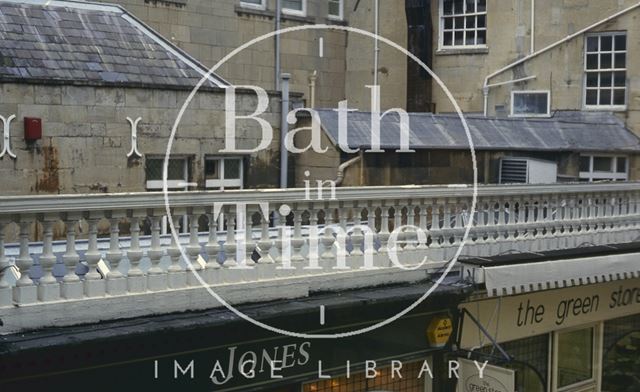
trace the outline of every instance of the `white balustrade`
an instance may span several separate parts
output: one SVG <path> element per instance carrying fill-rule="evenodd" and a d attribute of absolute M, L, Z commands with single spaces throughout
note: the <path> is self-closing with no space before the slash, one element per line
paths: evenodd
<path fill-rule="evenodd" d="M 471 214 L 472 188 L 416 187 L 338 188 L 335 201 L 305 200 L 305 190 L 275 190 L 171 193 L 172 225 L 186 234 L 162 233 L 162 221 L 167 219 L 162 193 L 5 197 L 0 204 L 0 317 L 4 324 L 0 332 L 79 323 L 220 306 L 201 285 L 198 275 L 217 293 L 231 303 L 266 301 L 307 295 L 315 291 L 336 290 L 423 280 L 453 257 L 462 242 L 468 221 L 473 225 L 461 254 L 465 256 L 487 256 L 632 242 L 637 240 L 640 227 L 640 185 L 636 183 L 589 184 L 489 186 L 479 187 L 476 212 Z M 428 262 L 417 271 L 408 271 L 394 264 L 393 259 L 410 268 L 420 264 L 426 256 Z M 233 205 L 246 202 L 246 209 Z"/>

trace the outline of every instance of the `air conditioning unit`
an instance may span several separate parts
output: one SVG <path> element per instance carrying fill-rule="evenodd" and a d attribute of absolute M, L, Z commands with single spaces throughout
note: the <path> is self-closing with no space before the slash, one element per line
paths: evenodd
<path fill-rule="evenodd" d="M 528 158 L 517 158 L 510 157 L 501 159 L 500 163 L 499 184 L 519 183 L 530 184 L 549 184 L 557 182 L 557 163 L 554 162 Z"/>

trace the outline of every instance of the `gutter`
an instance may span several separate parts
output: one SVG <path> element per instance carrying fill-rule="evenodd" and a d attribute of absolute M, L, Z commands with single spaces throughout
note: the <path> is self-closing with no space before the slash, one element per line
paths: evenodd
<path fill-rule="evenodd" d="M 483 93 L 485 101 L 484 104 L 484 116 L 487 117 L 488 113 L 488 98 L 490 86 L 489 84 L 489 80 L 501 74 L 506 71 L 526 62 L 531 59 L 536 57 L 561 45 L 570 40 L 604 24 L 625 14 L 640 7 L 640 2 L 637 3 L 614 14 L 574 33 L 556 42 L 551 44 L 544 48 L 520 59 L 496 71 L 485 78 L 483 86 Z"/>
<path fill-rule="evenodd" d="M 361 161 L 362 157 L 361 155 L 358 156 L 353 158 L 339 165 L 335 181 L 335 185 L 339 187 L 342 183 L 344 179 L 346 169 Z"/>

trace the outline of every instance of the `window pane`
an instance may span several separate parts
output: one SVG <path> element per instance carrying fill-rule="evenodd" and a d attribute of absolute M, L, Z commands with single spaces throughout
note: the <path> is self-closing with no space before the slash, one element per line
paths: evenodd
<path fill-rule="evenodd" d="M 482 15 L 477 17 L 477 27 L 482 28 L 486 27 L 486 16 L 484 15 Z"/>
<path fill-rule="evenodd" d="M 614 91 L 613 104 L 616 105 L 620 106 L 625 105 L 626 99 L 626 91 L 623 89 L 617 89 L 615 90 Z"/>
<path fill-rule="evenodd" d="M 443 15 L 451 15 L 453 12 L 453 0 L 444 0 L 443 3 Z"/>
<path fill-rule="evenodd" d="M 626 165 L 627 161 L 625 157 L 618 157 L 617 160 L 617 167 L 616 169 L 617 173 L 626 173 L 627 171 Z"/>
<path fill-rule="evenodd" d="M 486 31 L 484 30 L 482 30 L 477 32 L 477 43 L 478 45 L 482 45 L 486 44 Z"/>
<path fill-rule="evenodd" d="M 626 72 L 615 72 L 614 75 L 614 85 L 618 87 L 625 87 L 626 85 Z"/>
<path fill-rule="evenodd" d="M 478 0 L 477 3 L 477 12 L 485 12 L 486 10 L 486 0 Z"/>
<path fill-rule="evenodd" d="M 258 5 L 262 5 L 262 0 L 241 0 L 241 3 L 250 4 Z"/>
<path fill-rule="evenodd" d="M 590 170 L 590 157 L 588 156 L 581 156 L 580 159 L 580 169 L 578 169 L 582 172 L 589 172 Z"/>
<path fill-rule="evenodd" d="M 600 73 L 600 86 L 603 87 L 611 87 L 612 85 L 613 78 L 613 74 L 608 72 L 602 72 L 604 73 Z"/>
<path fill-rule="evenodd" d="M 598 73 L 590 72 L 591 73 L 587 73 L 587 87 L 598 87 L 599 75 Z"/>
<path fill-rule="evenodd" d="M 476 0 L 466 0 L 466 13 L 475 13 L 475 6 Z"/>
<path fill-rule="evenodd" d="M 616 35 L 615 38 L 615 50 L 618 51 L 622 51 L 626 50 L 626 35 Z"/>
<path fill-rule="evenodd" d="M 475 28 L 475 22 L 476 18 L 474 17 L 467 17 L 466 20 L 466 28 Z"/>
<path fill-rule="evenodd" d="M 593 171 L 608 172 L 612 172 L 612 158 L 610 157 L 594 157 L 593 160 Z"/>
<path fill-rule="evenodd" d="M 153 158 L 151 159 L 147 159 L 146 164 L 146 175 L 147 181 L 161 181 L 163 178 L 163 171 L 164 159 Z M 167 180 L 185 180 L 184 165 L 185 161 L 182 159 L 169 159 Z"/>
<path fill-rule="evenodd" d="M 333 16 L 340 17 L 341 11 L 341 1 L 339 0 L 329 0 L 329 14 Z"/>
<path fill-rule="evenodd" d="M 605 106 L 611 105 L 612 93 L 613 92 L 609 89 L 601 89 L 600 91 L 600 95 L 599 104 Z"/>
<path fill-rule="evenodd" d="M 600 36 L 601 45 L 600 50 L 601 51 L 612 51 L 613 49 L 613 37 L 611 36 Z"/>
<path fill-rule="evenodd" d="M 592 54 L 594 55 L 587 55 L 587 69 L 592 70 L 596 70 L 599 68 L 598 59 L 598 55 L 596 54 Z"/>
<path fill-rule="evenodd" d="M 463 17 L 458 17 L 456 18 L 455 19 L 455 28 L 458 29 L 463 29 L 464 27 L 464 22 L 465 18 Z"/>
<path fill-rule="evenodd" d="M 205 177 L 207 180 L 220 179 L 220 169 L 219 171 L 220 164 L 220 160 L 218 159 L 207 159 L 205 162 Z"/>
<path fill-rule="evenodd" d="M 590 52 L 597 52 L 598 50 L 598 44 L 599 40 L 598 37 L 588 37 L 587 40 L 587 51 Z"/>
<path fill-rule="evenodd" d="M 451 32 L 445 32 L 444 34 L 443 41 L 443 45 L 446 46 L 452 46 L 453 44 L 453 33 Z"/>
<path fill-rule="evenodd" d="M 457 14 L 463 14 L 464 12 L 464 1 L 462 0 L 454 0 L 454 13 Z"/>
<path fill-rule="evenodd" d="M 518 115 L 527 115 L 525 114 L 534 115 L 547 114 L 548 104 L 548 93 L 514 93 L 513 114 Z"/>
<path fill-rule="evenodd" d="M 241 159 L 225 159 L 224 166 L 224 179 L 228 180 L 229 179 L 240 179 Z"/>
<path fill-rule="evenodd" d="M 612 68 L 612 55 L 610 54 L 602 54 L 600 58 L 600 68 L 603 69 L 608 69 Z"/>
<path fill-rule="evenodd" d="M 475 45 L 475 32 L 473 31 L 467 31 L 466 34 L 466 45 Z"/>
<path fill-rule="evenodd" d="M 626 68 L 626 54 L 624 53 L 618 53 L 616 54 L 615 55 L 615 68 L 619 69 Z"/>
<path fill-rule="evenodd" d="M 444 21 L 444 28 L 447 29 L 453 29 L 453 18 L 445 18 Z"/>
<path fill-rule="evenodd" d="M 455 34 L 455 40 L 454 44 L 458 46 L 460 46 L 464 44 L 464 36 L 463 31 L 456 31 Z"/>
<path fill-rule="evenodd" d="M 589 328 L 568 332 L 558 334 L 558 351 L 557 355 L 558 361 L 558 367 L 557 371 L 558 377 L 558 387 L 564 387 L 588 380 L 592 378 L 593 370 L 593 329 Z"/>
<path fill-rule="evenodd" d="M 285 8 L 293 10 L 302 11 L 303 7 L 303 0 L 282 0 L 282 4 L 283 8 Z"/>
<path fill-rule="evenodd" d="M 586 95 L 586 105 L 597 105 L 598 103 L 598 91 L 594 89 L 588 89 Z"/>

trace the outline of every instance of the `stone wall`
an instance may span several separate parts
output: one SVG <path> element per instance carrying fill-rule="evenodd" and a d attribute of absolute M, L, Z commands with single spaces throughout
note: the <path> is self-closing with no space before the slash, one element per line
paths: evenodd
<path fill-rule="evenodd" d="M 12 159 L 6 156 L 0 161 L 0 177 L 4 180 L 0 195 L 145 191 L 145 159 L 155 156 L 164 158 L 170 133 L 179 111 L 190 91 L 129 88 L 15 84 L 1 84 L 0 114 L 6 117 L 15 114 L 16 118 L 11 125 L 11 147 L 18 158 Z M 217 155 L 224 146 L 225 129 L 224 90 L 198 91 L 185 113 L 178 127 L 171 154 L 190 158 L 190 180 L 204 187 L 204 155 Z M 279 143 L 280 97 L 271 95 L 269 111 L 261 116 L 274 127 L 273 141 L 268 149 L 245 156 L 245 187 L 277 187 L 279 172 Z M 247 149 L 256 147 L 261 139 L 261 130 L 255 121 L 239 120 L 237 127 L 237 148 Z M 43 138 L 30 146 L 24 141 L 23 117 L 35 117 L 43 119 Z M 131 148 L 131 132 L 127 117 L 142 119 L 138 127 L 138 150 L 145 156 L 140 159 L 128 159 L 127 154 Z M 255 110 L 257 98 L 254 93 L 238 92 L 238 114 L 250 114 Z"/>
<path fill-rule="evenodd" d="M 120 4 L 138 18 L 209 67 L 213 66 L 231 51 L 252 39 L 275 30 L 275 12 L 276 0 L 268 0 L 266 10 L 255 10 L 241 6 L 239 0 L 191 0 L 179 3 L 160 0 L 106 0 L 105 2 Z M 308 101 L 309 77 L 317 70 L 316 106 L 321 107 L 332 107 L 345 97 L 345 51 L 348 37 L 345 32 L 321 30 L 308 30 L 281 34 L 281 70 L 292 74 L 291 91 L 304 93 Z M 267 89 L 275 89 L 275 63 L 274 38 L 269 38 L 244 50 L 222 65 L 218 73 L 232 83 L 238 85 L 257 85 Z M 327 2 L 322 0 L 308 0 L 306 17 L 283 15 L 281 29 L 306 24 L 343 24 L 327 19 L 328 8 Z M 345 10 L 353 9 L 356 0 L 346 0 Z M 319 38 L 323 38 L 323 57 L 320 57 Z"/>

